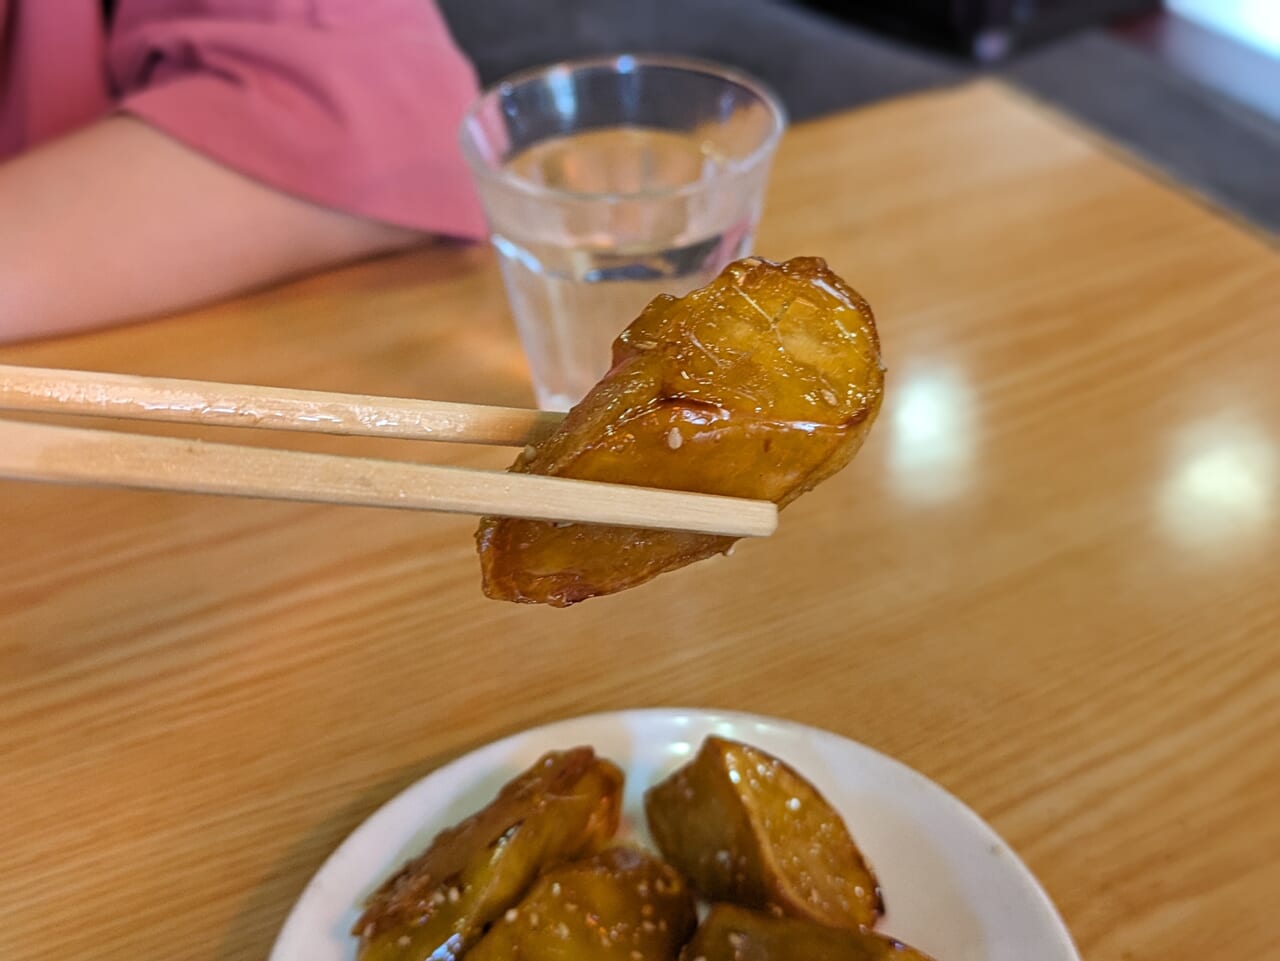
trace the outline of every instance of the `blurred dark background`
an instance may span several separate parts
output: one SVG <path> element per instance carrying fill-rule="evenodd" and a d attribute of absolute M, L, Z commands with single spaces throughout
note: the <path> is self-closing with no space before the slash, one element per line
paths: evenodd
<path fill-rule="evenodd" d="M 1280 228 L 1280 0 L 914 0 L 452 0 L 438 0 L 461 46 L 473 59 L 485 84 L 524 67 L 572 57 L 622 51 L 682 53 L 732 64 L 758 75 L 779 91 L 795 121 L 993 73 L 1070 114 L 1217 203 L 1272 231 Z"/>
<path fill-rule="evenodd" d="M 859 22 L 908 39 L 957 51 L 986 62 L 1001 59 L 1015 50 L 1120 16 L 1156 10 L 1162 6 L 1160 0 L 816 0 L 810 5 L 840 17 Z"/>

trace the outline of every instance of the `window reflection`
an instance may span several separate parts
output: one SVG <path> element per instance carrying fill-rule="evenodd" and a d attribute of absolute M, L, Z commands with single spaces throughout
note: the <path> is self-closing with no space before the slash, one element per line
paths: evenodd
<path fill-rule="evenodd" d="M 905 499 L 921 503 L 938 503 L 962 494 L 971 485 L 974 447 L 973 400 L 969 383 L 952 367 L 933 367 L 907 371 L 896 379 L 891 392 L 889 455 L 888 463 L 895 494 Z"/>
<path fill-rule="evenodd" d="M 1277 481 L 1277 452 L 1273 440 L 1255 425 L 1236 418 L 1218 418 L 1191 424 L 1180 437 L 1174 455 L 1174 464 L 1162 490 L 1159 503 L 1161 526 L 1180 546 L 1201 548 L 1229 546 L 1262 535 L 1274 516 Z"/>
<path fill-rule="evenodd" d="M 567 68 L 558 67 L 547 72 L 546 83 L 551 94 L 556 112 L 564 116 L 570 116 L 576 112 L 577 105 L 576 98 L 576 91 L 571 73 Z"/>
<path fill-rule="evenodd" d="M 1173 12 L 1217 32 L 1224 34 L 1273 56 L 1280 55 L 1280 4 L 1275 0 L 1169 0 L 1168 7 Z"/>

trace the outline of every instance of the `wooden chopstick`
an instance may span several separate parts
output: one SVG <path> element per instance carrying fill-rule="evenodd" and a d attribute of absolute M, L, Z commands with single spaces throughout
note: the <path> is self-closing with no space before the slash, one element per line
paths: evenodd
<path fill-rule="evenodd" d="M 536 442 L 551 432 L 564 416 L 556 412 L 221 383 L 81 371 L 0 365 L 0 409 L 228 426 L 518 446 Z"/>
<path fill-rule="evenodd" d="M 777 526 L 777 509 L 771 502 L 616 485 L 550 477 L 250 447 L 92 429 L 0 420 L 0 478 L 379 507 L 510 516 L 571 523 L 576 522 L 687 531 L 741 537 L 770 535 Z"/>

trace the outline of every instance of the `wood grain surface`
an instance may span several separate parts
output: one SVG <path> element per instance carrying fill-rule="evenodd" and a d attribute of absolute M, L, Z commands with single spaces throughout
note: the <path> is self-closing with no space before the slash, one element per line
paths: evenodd
<path fill-rule="evenodd" d="M 855 738 L 913 765 L 975 807 L 1023 856 L 1057 902 L 1088 961 L 1178 961 L 1275 957 L 1280 944 L 1280 468 L 1280 259 L 1275 248 L 1004 87 L 984 84 L 902 100 L 803 126 L 785 138 L 758 247 L 765 256 L 822 255 L 875 305 L 890 371 L 884 413 L 852 467 L 785 512 L 779 534 L 630 592 L 561 611 L 500 604 L 481 597 L 469 519 L 364 509 L 9 484 L 0 491 L 0 824 L 0 958 L 260 960 L 292 902 L 331 849 L 377 805 L 448 758 L 504 733 L 583 711 L 666 704 L 718 706 L 789 717 Z M 492 255 L 481 248 L 443 245 L 317 277 L 202 311 L 110 332 L 0 350 L 0 361 L 505 405 L 532 403 Z M 510 450 L 143 424 L 143 431 L 478 466 L 502 466 Z"/>

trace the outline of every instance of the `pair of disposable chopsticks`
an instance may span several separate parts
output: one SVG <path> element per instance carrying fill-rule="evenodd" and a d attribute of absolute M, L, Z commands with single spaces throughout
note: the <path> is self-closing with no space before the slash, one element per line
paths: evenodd
<path fill-rule="evenodd" d="M 740 536 L 768 536 L 776 528 L 777 508 L 770 502 L 533 475 L 264 448 L 0 419 L 0 478 L 471 514 L 489 514 L 562 522 L 618 525 Z M 536 443 L 556 427 L 563 415 L 544 411 L 89 372 L 0 365 L 0 410 L 80 415 L 199 424 L 514 446 Z"/>

